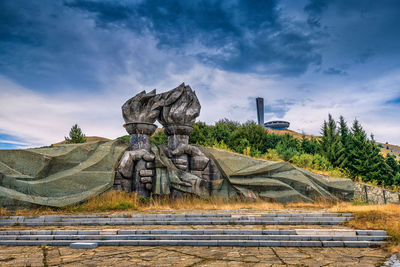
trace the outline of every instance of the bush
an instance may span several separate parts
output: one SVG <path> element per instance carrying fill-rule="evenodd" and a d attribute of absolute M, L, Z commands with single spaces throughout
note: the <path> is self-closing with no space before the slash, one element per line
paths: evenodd
<path fill-rule="evenodd" d="M 226 143 L 225 145 L 225 142 L 223 140 L 219 142 L 215 142 L 212 146 L 212 148 L 221 149 L 230 151 L 234 151 L 230 149 Z"/>
<path fill-rule="evenodd" d="M 327 158 L 319 154 L 315 154 L 313 158 L 313 162 L 311 168 L 318 170 L 327 171 L 334 169 L 332 165 Z"/>
<path fill-rule="evenodd" d="M 276 147 L 276 150 L 278 154 L 283 160 L 288 161 L 293 157 L 300 154 L 297 150 L 296 148 L 289 146 L 286 144 L 280 141 Z"/>
<path fill-rule="evenodd" d="M 295 165 L 302 168 L 312 168 L 314 157 L 313 155 L 309 154 L 301 154 L 299 155 L 294 155 L 289 161 Z"/>
<path fill-rule="evenodd" d="M 282 159 L 279 156 L 278 151 L 277 153 L 276 149 L 269 149 L 265 155 L 264 154 L 263 159 L 268 160 L 275 161 L 279 161 Z"/>
<path fill-rule="evenodd" d="M 168 138 L 166 134 L 165 134 L 163 130 L 160 130 L 151 136 L 151 142 L 156 145 L 167 145 L 168 143 Z"/>
<path fill-rule="evenodd" d="M 392 185 L 396 186 L 400 186 L 400 172 L 399 172 L 394 176 L 393 180 L 393 184 Z"/>
<path fill-rule="evenodd" d="M 118 137 L 117 139 L 129 144 L 130 140 L 130 136 L 129 135 L 125 135 L 125 136 Z"/>

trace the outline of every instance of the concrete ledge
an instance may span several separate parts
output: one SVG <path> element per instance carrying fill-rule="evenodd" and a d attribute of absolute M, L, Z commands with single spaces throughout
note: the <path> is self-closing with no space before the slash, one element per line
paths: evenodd
<path fill-rule="evenodd" d="M 98 247 L 98 243 L 71 243 L 70 246 L 70 248 L 79 249 L 93 249 Z"/>

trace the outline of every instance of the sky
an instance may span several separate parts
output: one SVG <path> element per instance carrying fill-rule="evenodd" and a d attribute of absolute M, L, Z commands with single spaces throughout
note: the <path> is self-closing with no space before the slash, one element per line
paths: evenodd
<path fill-rule="evenodd" d="M 331 113 L 336 120 L 342 114 L 350 125 L 357 118 L 368 134 L 373 133 L 376 140 L 400 145 L 400 0 L 262 0 L 258 1 L 178 0 L 161 1 L 151 0 L 1 0 L 0 5 L 0 149 L 33 147 L 47 145 L 64 140 L 73 124 L 77 123 L 86 135 L 115 138 L 126 134 L 121 113 L 121 106 L 128 99 L 143 90 L 162 92 L 172 89 L 184 82 L 195 90 L 202 106 L 199 120 L 211 124 L 223 118 L 244 122 L 257 119 L 255 97 L 263 97 L 265 101 L 265 120 L 288 120 L 291 130 L 319 136 L 322 123 Z"/>

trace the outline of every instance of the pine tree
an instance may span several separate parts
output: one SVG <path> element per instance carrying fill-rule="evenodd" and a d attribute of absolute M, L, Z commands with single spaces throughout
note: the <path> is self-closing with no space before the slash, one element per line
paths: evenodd
<path fill-rule="evenodd" d="M 73 125 L 69 133 L 69 137 L 65 137 L 66 143 L 84 143 L 86 142 L 86 138 L 84 134 L 82 132 L 81 128 L 76 124 L 74 125 Z"/>
<path fill-rule="evenodd" d="M 387 184 L 390 180 L 388 173 L 388 167 L 383 158 L 380 154 L 380 150 L 375 143 L 374 140 L 369 140 L 365 132 L 357 120 L 355 120 L 352 127 L 351 132 L 351 137 L 349 145 L 349 149 L 350 161 L 348 165 L 351 173 L 353 177 L 358 176 L 362 177 L 363 181 L 375 181 L 379 184 Z"/>
<path fill-rule="evenodd" d="M 347 156 L 346 158 L 345 148 L 342 144 L 336 125 L 336 123 L 330 114 L 329 114 L 327 123 L 325 120 L 322 129 L 322 137 L 320 143 L 321 154 L 327 158 L 331 162 L 333 166 L 340 167 L 345 167 L 347 160 L 346 162 Z"/>
<path fill-rule="evenodd" d="M 386 157 L 385 162 L 388 168 L 388 176 L 390 180 L 384 184 L 390 185 L 392 185 L 396 182 L 394 180 L 396 176 L 400 171 L 400 167 L 397 162 L 394 156 L 390 154 L 387 154 Z"/>
<path fill-rule="evenodd" d="M 339 124 L 338 132 L 340 137 L 341 146 L 343 147 L 344 151 L 344 158 L 341 165 L 342 168 L 346 168 L 347 169 L 349 164 L 350 158 L 349 148 L 350 142 L 350 134 L 349 129 L 345 120 L 343 116 L 340 116 L 338 124 Z"/>
<path fill-rule="evenodd" d="M 318 141 L 313 137 L 310 139 L 306 138 L 305 135 L 303 135 L 301 141 L 301 149 L 302 149 L 304 153 L 310 154 L 314 154 L 318 153 L 319 145 Z"/>

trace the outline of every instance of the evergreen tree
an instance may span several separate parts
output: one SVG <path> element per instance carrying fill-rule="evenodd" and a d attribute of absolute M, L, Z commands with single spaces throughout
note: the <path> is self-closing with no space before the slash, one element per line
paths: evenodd
<path fill-rule="evenodd" d="M 315 137 L 310 139 L 306 138 L 303 134 L 301 141 L 301 148 L 304 153 L 311 154 L 315 155 L 314 154 L 318 153 L 319 148 L 319 144 Z"/>
<path fill-rule="evenodd" d="M 385 184 L 390 185 L 396 184 L 394 183 L 396 182 L 395 179 L 396 175 L 400 173 L 400 167 L 396 160 L 394 156 L 390 154 L 387 154 L 386 159 L 385 161 L 388 168 L 388 176 L 390 179 L 390 181 Z"/>
<path fill-rule="evenodd" d="M 345 151 L 345 148 L 342 143 L 336 126 L 336 123 L 330 113 L 328 117 L 328 122 L 324 121 L 322 129 L 322 137 L 320 143 L 320 149 L 321 149 L 320 153 L 324 156 L 331 162 L 333 166 L 338 167 L 343 167 L 346 165 L 347 159 Z"/>
<path fill-rule="evenodd" d="M 350 150 L 349 146 L 350 144 L 350 132 L 346 122 L 343 116 L 340 116 L 338 124 L 339 124 L 338 132 L 341 144 L 344 150 L 343 153 L 344 153 L 343 160 L 341 166 L 343 168 L 344 168 L 348 169 L 349 165 L 350 157 L 349 149 Z"/>
<path fill-rule="evenodd" d="M 86 142 L 86 138 L 84 134 L 82 132 L 81 128 L 76 124 L 74 125 L 73 125 L 69 133 L 69 137 L 65 137 L 66 144 L 67 143 L 84 143 Z"/>
<path fill-rule="evenodd" d="M 353 177 L 358 176 L 362 177 L 363 181 L 376 181 L 380 184 L 386 183 L 385 184 L 389 183 L 390 179 L 388 172 L 388 167 L 383 158 L 380 154 L 380 150 L 374 142 L 373 140 L 368 140 L 365 132 L 357 120 L 355 120 L 352 127 L 351 141 L 349 146 L 350 150 L 349 150 L 351 162 L 349 164 L 349 170 Z"/>

